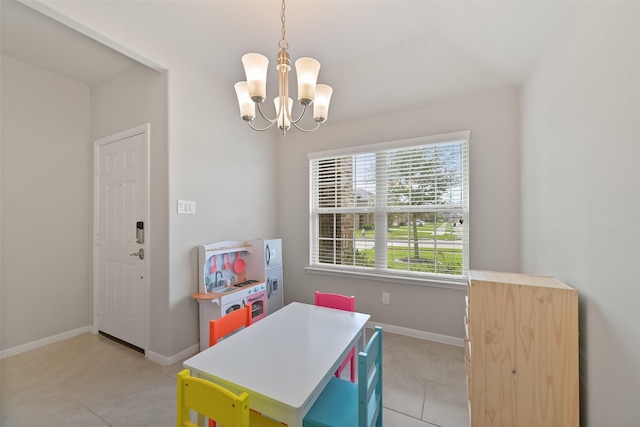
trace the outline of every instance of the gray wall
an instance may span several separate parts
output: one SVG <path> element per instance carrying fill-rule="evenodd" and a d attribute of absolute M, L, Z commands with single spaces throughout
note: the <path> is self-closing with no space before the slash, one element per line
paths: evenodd
<path fill-rule="evenodd" d="M 275 143 L 263 134 L 248 130 L 240 118 L 233 89 L 222 83 L 192 58 L 185 57 L 184 52 L 170 50 L 161 40 L 164 35 L 162 26 L 155 33 L 151 22 L 147 31 L 140 32 L 140 21 L 134 16 L 98 3 L 75 2 L 47 3 L 34 4 L 72 27 L 84 31 L 90 28 L 91 35 L 111 46 L 123 49 L 129 54 L 145 63 L 167 71 L 167 154 L 156 151 L 163 146 L 152 145 L 151 160 L 167 163 L 165 171 L 163 164 L 151 166 L 152 179 L 167 180 L 163 194 L 153 193 L 165 184 L 152 185 L 152 204 L 160 210 L 154 214 L 160 228 L 166 220 L 166 236 L 159 235 L 165 248 L 157 247 L 154 241 L 152 266 L 165 261 L 152 276 L 152 318 L 151 343 L 155 361 L 171 363 L 198 346 L 198 307 L 191 294 L 197 292 L 197 245 L 220 240 L 235 239 L 239 240 L 275 236 L 276 221 Z M 97 136 L 127 122 L 126 117 L 116 115 L 113 123 L 108 116 L 95 127 L 94 132 Z M 196 215 L 177 215 L 176 205 L 178 198 L 197 202 Z M 80 306 L 88 316 L 91 300 L 86 294 Z M 145 111 L 156 111 L 144 102 L 162 101 L 155 98 L 141 101 L 140 107 Z M 91 210 L 85 220 L 91 229 Z M 90 155 L 85 168 L 91 169 L 92 159 Z M 90 208 L 93 195 L 89 193 L 87 199 Z M 26 337 L 20 337 L 21 343 L 30 342 Z M 85 182 L 91 188 L 92 175 Z M 50 335 L 36 334 L 39 339 Z M 90 245 L 83 250 L 90 252 Z M 86 264 L 91 265 L 90 256 Z"/>
<path fill-rule="evenodd" d="M 278 234 L 283 238 L 285 302 L 297 301 L 312 302 L 314 290 L 331 291 L 355 295 L 357 310 L 372 314 L 372 321 L 452 337 L 463 338 L 464 297 L 467 288 L 452 289 L 357 279 L 307 273 L 304 269 L 309 259 L 309 180 L 307 153 L 345 147 L 467 130 L 471 130 L 470 153 L 470 264 L 471 268 L 505 271 L 519 271 L 520 264 L 519 158 L 519 100 L 517 91 L 509 90 L 497 93 L 389 115 L 356 122 L 330 124 L 313 134 L 302 134 L 291 131 L 284 140 L 278 144 Z M 382 305 L 382 292 L 390 292 L 391 305 Z"/>
<path fill-rule="evenodd" d="M 83 84 L 2 55 L 1 60 L 1 197 L 0 201 L 1 219 L 1 276 L 0 351 L 85 327 L 90 324 L 92 214 L 93 191 L 92 169 L 93 147 L 90 141 L 90 88 Z"/>
<path fill-rule="evenodd" d="M 169 328 L 167 336 L 171 341 L 167 355 L 173 355 L 199 342 L 197 303 L 189 296 L 197 291 L 197 246 L 206 243 L 225 240 L 244 240 L 275 235 L 276 189 L 275 174 L 276 165 L 274 143 L 265 139 L 265 134 L 251 131 L 240 118 L 233 89 L 222 83 L 205 70 L 179 60 L 170 66 L 169 77 L 170 96 L 169 191 L 170 234 L 169 257 L 170 278 L 169 295 Z M 196 215 L 176 215 L 176 202 L 180 199 L 197 201 Z"/>
<path fill-rule="evenodd" d="M 157 72 L 139 64 L 135 64 L 105 81 L 91 87 L 91 141 L 150 122 L 150 145 L 149 149 L 150 165 L 150 223 L 146 227 L 149 245 L 145 249 L 150 262 L 149 337 L 149 350 L 162 354 L 168 347 L 168 339 L 165 332 L 168 328 L 168 217 L 168 134 L 167 130 L 168 118 L 168 80 L 166 72 Z"/>
<path fill-rule="evenodd" d="M 586 13 L 576 16 L 575 22 L 558 35 L 524 86 L 522 98 L 522 200 L 523 271 L 530 273 L 552 275 L 578 290 L 580 299 L 580 353 L 582 426 L 636 426 L 640 417 L 640 309 L 640 289 L 638 262 L 640 251 L 640 167 L 640 140 L 638 133 L 640 114 L 640 3 L 605 3 L 594 2 Z"/>
<path fill-rule="evenodd" d="M 168 285 L 167 138 L 167 74 L 155 72 L 141 65 L 135 65 L 104 82 L 92 87 L 2 55 L 2 338 L 1 351 L 86 327 L 92 324 L 93 164 L 93 140 L 148 122 L 151 122 L 151 224 L 153 235 L 151 287 L 157 291 L 151 294 L 151 349 L 157 351 L 167 339 L 166 331 Z"/>

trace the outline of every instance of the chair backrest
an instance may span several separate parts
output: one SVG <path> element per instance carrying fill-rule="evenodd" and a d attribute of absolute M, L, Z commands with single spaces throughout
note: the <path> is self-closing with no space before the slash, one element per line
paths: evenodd
<path fill-rule="evenodd" d="M 382 328 L 376 325 L 375 330 L 364 351 L 358 354 L 358 427 L 382 426 Z"/>
<path fill-rule="evenodd" d="M 189 370 L 185 369 L 177 375 L 177 427 L 198 427 L 190 421 L 190 410 L 209 418 L 214 419 L 222 426 L 249 427 L 250 414 L 249 409 L 249 394 L 243 393 L 239 396 L 218 385 L 203 379 L 190 376 Z"/>
<path fill-rule="evenodd" d="M 355 310 L 355 297 L 332 293 L 322 293 L 316 290 L 315 295 L 315 305 L 320 306 L 337 309 L 354 312 Z"/>
<path fill-rule="evenodd" d="M 221 338 L 225 337 L 243 327 L 247 327 L 251 325 L 251 305 L 247 305 L 247 306 L 229 313 L 216 320 L 210 320 L 209 346 L 215 345 Z"/>

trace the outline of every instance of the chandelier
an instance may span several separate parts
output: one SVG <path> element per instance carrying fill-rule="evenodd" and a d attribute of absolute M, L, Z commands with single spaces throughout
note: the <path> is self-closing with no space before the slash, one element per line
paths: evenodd
<path fill-rule="evenodd" d="M 291 125 L 303 132 L 315 132 L 327 118 L 330 100 L 333 90 L 330 86 L 316 83 L 321 63 L 312 58 L 300 58 L 295 63 L 298 87 L 298 100 L 302 107 L 300 114 L 296 119 L 292 118 L 292 107 L 293 101 L 289 96 L 289 72 L 291 68 L 291 63 L 288 51 L 288 44 L 285 38 L 285 1 L 283 0 L 281 10 L 281 31 L 282 37 L 279 43 L 280 51 L 277 56 L 278 88 L 278 95 L 274 100 L 276 115 L 274 119 L 270 118 L 263 112 L 262 105 L 266 97 L 266 81 L 268 62 L 267 57 L 257 53 L 248 53 L 243 56 L 242 60 L 247 80 L 234 84 L 242 119 L 246 121 L 251 128 L 257 131 L 265 131 L 277 124 L 278 128 L 282 130 L 284 137 Z M 312 103 L 313 105 L 313 119 L 316 123 L 315 127 L 308 129 L 302 128 L 299 123 Z M 255 127 L 252 122 L 256 116 L 255 112 L 256 106 L 261 117 L 268 123 L 264 128 Z"/>

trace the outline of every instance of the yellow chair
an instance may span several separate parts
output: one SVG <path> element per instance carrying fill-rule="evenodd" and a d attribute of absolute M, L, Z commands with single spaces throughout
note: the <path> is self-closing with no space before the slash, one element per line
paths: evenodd
<path fill-rule="evenodd" d="M 249 395 L 245 392 L 238 396 L 223 387 L 201 378 L 191 377 L 188 369 L 184 369 L 177 376 L 177 427 L 198 427 L 190 421 L 190 414 L 191 410 L 210 419 L 215 419 L 220 427 L 282 427 L 283 424 L 249 409 Z"/>

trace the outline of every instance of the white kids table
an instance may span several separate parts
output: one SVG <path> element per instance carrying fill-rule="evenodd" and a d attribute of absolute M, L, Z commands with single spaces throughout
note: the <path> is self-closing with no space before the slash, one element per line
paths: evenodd
<path fill-rule="evenodd" d="M 302 426 L 302 420 L 341 363 L 355 344 L 360 352 L 364 347 L 364 330 L 370 315 L 339 310 L 299 303 L 291 303 L 285 307 L 185 361 L 182 365 L 191 370 L 192 374 L 222 385 L 235 393 L 247 392 L 250 396 L 250 407 L 291 427 Z"/>

